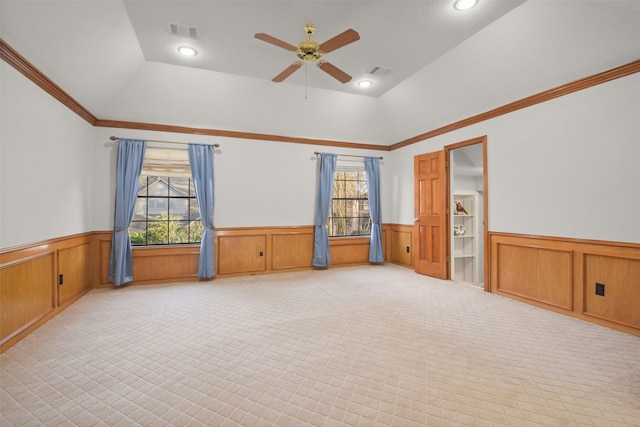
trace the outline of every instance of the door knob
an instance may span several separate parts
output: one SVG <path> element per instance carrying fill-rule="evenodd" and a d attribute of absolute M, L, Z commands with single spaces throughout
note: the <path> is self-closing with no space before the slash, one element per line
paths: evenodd
<path fill-rule="evenodd" d="M 414 222 L 418 222 L 419 220 L 418 216 L 417 218 L 416 216 L 414 219 Z"/>

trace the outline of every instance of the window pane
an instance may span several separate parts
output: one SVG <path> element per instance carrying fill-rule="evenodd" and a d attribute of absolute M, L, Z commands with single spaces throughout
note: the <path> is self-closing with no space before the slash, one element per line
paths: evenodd
<path fill-rule="evenodd" d="M 139 179 L 138 192 L 138 196 L 145 196 L 146 194 L 147 180 L 147 176 L 145 176 L 141 175 Z"/>
<path fill-rule="evenodd" d="M 169 215 L 171 220 L 180 219 L 188 219 L 188 199 L 170 199 Z"/>
<path fill-rule="evenodd" d="M 332 203 L 331 216 L 345 216 L 346 208 L 346 201 L 333 198 Z"/>
<path fill-rule="evenodd" d="M 145 198 L 139 198 L 141 197 L 137 198 L 135 206 L 134 211 L 133 221 L 145 221 L 147 216 L 147 199 Z"/>
<path fill-rule="evenodd" d="M 189 183 L 190 179 L 183 177 L 171 177 L 169 183 L 169 197 L 189 197 Z"/>
<path fill-rule="evenodd" d="M 204 229 L 203 225 L 201 221 L 192 221 L 190 224 L 190 229 L 189 242 L 194 243 L 200 243 L 201 239 L 202 233 Z"/>
<path fill-rule="evenodd" d="M 169 243 L 189 243 L 189 221 L 169 221 Z"/>
<path fill-rule="evenodd" d="M 341 179 L 336 178 L 334 182 L 334 191 L 333 193 L 335 198 L 344 198 L 345 196 L 345 184 L 343 180 Z"/>
<path fill-rule="evenodd" d="M 168 216 L 168 198 L 148 198 L 148 216 L 150 220 L 166 219 Z"/>
<path fill-rule="evenodd" d="M 196 198 L 190 199 L 190 206 L 189 219 L 193 221 L 194 220 L 200 220 L 201 218 L 199 208 L 199 206 L 196 199 L 194 199 Z"/>
<path fill-rule="evenodd" d="M 151 245 L 156 244 L 168 244 L 168 221 L 148 221 L 147 244 Z"/>
<path fill-rule="evenodd" d="M 160 196 L 167 197 L 169 193 L 168 192 L 169 187 L 168 184 L 168 177 L 149 177 L 148 184 L 148 196 Z"/>
<path fill-rule="evenodd" d="M 146 222 L 132 222 L 129 228 L 129 234 L 131 241 L 132 245 L 146 245 Z"/>
<path fill-rule="evenodd" d="M 196 196 L 193 180 L 190 179 L 189 182 L 189 196 L 195 198 Z"/>

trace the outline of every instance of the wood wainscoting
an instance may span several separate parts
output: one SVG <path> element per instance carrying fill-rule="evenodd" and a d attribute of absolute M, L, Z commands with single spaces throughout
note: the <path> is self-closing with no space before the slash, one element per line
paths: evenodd
<path fill-rule="evenodd" d="M 217 228 L 215 234 L 215 261 L 217 277 L 226 277 L 312 269 L 314 231 L 313 226 Z M 172 246 L 134 247 L 133 252 L 134 264 L 133 268 L 134 280 L 131 285 L 196 280 L 199 254 L 199 245 L 178 245 Z M 331 266 L 335 267 L 368 264 L 369 236 L 365 237 L 330 238 Z M 112 286 L 107 281 L 111 244 L 111 232 L 94 232 L 97 241 L 99 281 L 93 286 L 102 287 Z M 391 226 L 383 225 L 382 235 L 385 259 L 389 259 L 388 244 Z"/>
<path fill-rule="evenodd" d="M 197 280 L 197 273 L 199 254 L 199 244 L 192 245 L 160 246 L 133 247 L 133 268 L 134 284 L 146 284 L 193 280 Z M 111 250 L 112 232 L 108 231 L 94 232 L 97 243 L 97 269 L 99 273 L 97 282 L 93 287 L 112 287 L 108 280 L 109 264 Z"/>
<path fill-rule="evenodd" d="M 501 233 L 490 233 L 491 269 L 491 292 L 505 296 L 635 335 L 640 336 L 640 245 L 636 244 L 520 235 Z"/>
<path fill-rule="evenodd" d="M 91 289 L 95 270 L 92 266 L 94 244 L 92 233 L 86 233 L 0 250 L 0 354 L 72 303 Z"/>
<path fill-rule="evenodd" d="M 413 250 L 412 246 L 414 225 L 391 224 L 389 226 L 389 252 L 387 258 L 393 263 L 410 268 L 414 268 L 413 259 Z"/>
<path fill-rule="evenodd" d="M 297 226 L 295 227 L 264 227 L 216 229 L 216 246 L 217 272 L 220 277 L 311 269 L 312 265 L 314 238 L 314 226 Z M 331 266 L 335 267 L 368 264 L 370 237 L 359 237 L 329 238 Z M 383 250 L 386 256 L 388 227 L 382 226 Z"/>

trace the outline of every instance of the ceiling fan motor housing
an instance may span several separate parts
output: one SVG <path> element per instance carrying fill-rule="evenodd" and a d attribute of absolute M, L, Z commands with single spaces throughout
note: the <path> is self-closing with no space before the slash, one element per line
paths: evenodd
<path fill-rule="evenodd" d="M 301 59 L 307 61 L 317 61 L 323 54 L 318 48 L 319 44 L 316 42 L 311 40 L 307 40 L 302 42 L 298 44 L 298 49 L 296 55 Z"/>
<path fill-rule="evenodd" d="M 298 44 L 298 49 L 296 55 L 301 59 L 305 61 L 312 62 L 316 62 L 323 54 L 318 48 L 319 44 L 311 39 L 312 35 L 316 30 L 315 25 L 311 23 L 307 23 L 304 27 L 305 31 L 307 34 L 307 40 L 303 41 Z"/>

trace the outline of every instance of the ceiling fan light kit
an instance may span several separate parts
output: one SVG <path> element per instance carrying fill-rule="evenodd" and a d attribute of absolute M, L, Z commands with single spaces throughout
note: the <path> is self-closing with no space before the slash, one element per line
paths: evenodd
<path fill-rule="evenodd" d="M 332 77 L 344 84 L 351 80 L 351 76 L 332 64 L 321 58 L 325 54 L 356 41 L 360 38 L 358 33 L 354 29 L 349 29 L 321 44 L 318 43 L 312 39 L 312 35 L 316 30 L 315 24 L 309 23 L 304 26 L 305 31 L 307 35 L 307 39 L 295 46 L 264 33 L 257 33 L 254 37 L 261 40 L 292 52 L 300 59 L 292 64 L 271 80 L 275 82 L 281 82 L 295 72 L 304 63 L 315 63 L 320 69 L 328 74 Z"/>

